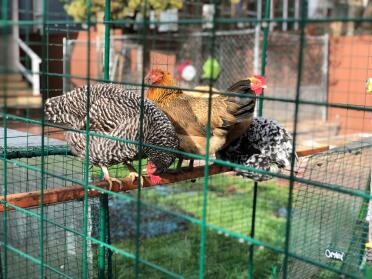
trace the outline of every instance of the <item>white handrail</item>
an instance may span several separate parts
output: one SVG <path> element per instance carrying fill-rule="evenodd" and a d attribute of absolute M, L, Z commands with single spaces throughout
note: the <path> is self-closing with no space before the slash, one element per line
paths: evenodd
<path fill-rule="evenodd" d="M 27 45 L 20 39 L 18 37 L 17 42 L 19 46 L 31 59 L 31 74 L 18 60 L 17 64 L 22 73 L 26 78 L 32 85 L 33 89 L 33 95 L 40 95 L 40 66 L 41 60 L 39 56 Z"/>

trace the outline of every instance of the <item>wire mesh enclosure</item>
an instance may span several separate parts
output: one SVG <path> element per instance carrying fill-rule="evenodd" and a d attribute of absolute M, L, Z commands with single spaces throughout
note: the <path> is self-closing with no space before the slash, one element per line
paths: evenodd
<path fill-rule="evenodd" d="M 371 194 L 372 142 L 372 1 L 243 0 L 239 1 L 188 1 L 54 0 L 12 1 L 0 0 L 0 101 L 1 105 L 0 278 L 341 278 L 371 278 L 372 245 Z M 239 136 L 217 147 L 215 139 L 228 130 L 231 121 L 237 121 L 238 113 L 216 128 L 216 108 L 246 99 L 253 100 L 249 126 L 239 129 Z M 260 88 L 260 93 L 248 95 L 233 89 L 236 82 L 249 81 L 250 91 L 262 75 L 268 83 Z M 164 93 L 189 101 L 167 107 L 154 95 Z M 191 113 L 199 126 L 204 124 L 202 134 L 179 133 L 178 127 L 192 126 Z M 152 83 L 151 77 L 157 71 L 174 78 L 174 82 Z M 235 161 L 236 144 L 247 153 Z M 131 158 L 119 159 L 127 150 L 136 153 Z M 166 159 L 168 164 L 161 173 L 159 167 Z M 59 97 L 62 103 L 49 105 Z M 107 155 L 112 163 L 102 163 Z M 168 131 L 159 124 L 169 123 Z M 155 156 L 159 161 L 153 173 Z M 58 107 L 63 113 L 52 115 Z M 191 143 L 183 139 L 185 135 L 191 137 Z M 75 115 L 83 116 L 73 124 Z M 193 166 L 185 165 L 192 158 Z M 119 129 L 109 130 L 118 123 Z"/>

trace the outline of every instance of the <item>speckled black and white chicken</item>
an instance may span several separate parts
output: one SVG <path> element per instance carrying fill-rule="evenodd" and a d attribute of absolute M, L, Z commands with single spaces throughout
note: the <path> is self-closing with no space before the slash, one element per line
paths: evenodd
<path fill-rule="evenodd" d="M 260 117 L 262 118 L 255 118 L 246 132 L 239 138 L 216 154 L 217 158 L 238 164 L 262 170 L 273 172 L 278 172 L 290 166 L 292 147 L 293 149 L 292 138 L 289 132 L 275 121 Z M 272 178 L 270 175 L 262 174 L 256 172 L 235 168 L 235 172 L 239 175 L 257 181 L 264 181 Z"/>
<path fill-rule="evenodd" d="M 137 89 L 125 89 L 119 85 L 99 83 L 90 86 L 90 108 L 89 112 L 90 122 L 89 130 L 94 132 L 132 141 L 139 141 L 140 129 L 140 113 L 141 97 Z M 86 107 L 88 87 L 84 86 L 75 89 L 61 96 L 48 99 L 45 104 L 45 111 L 46 119 L 54 123 L 61 124 L 79 130 L 84 130 L 83 133 L 69 131 L 65 133 L 65 137 L 70 146 L 73 153 L 83 159 L 85 158 L 85 152 L 86 140 L 85 136 L 86 118 Z M 138 145 L 97 136 L 90 136 L 89 141 L 89 163 L 101 167 L 104 173 L 104 177 L 109 183 L 111 189 L 113 180 L 121 184 L 120 180 L 109 177 L 108 166 L 121 163 L 127 164 L 133 182 L 138 175 L 131 163 L 138 158 L 139 149 Z M 174 149 L 178 149 L 179 141 L 173 126 L 165 114 L 155 106 L 152 102 L 145 99 L 143 110 L 144 117 L 143 122 L 143 143 Z M 143 147 L 142 158 L 148 158 L 146 169 L 152 183 L 157 184 L 161 178 L 157 175 L 166 171 L 175 159 L 175 154 L 148 147 Z"/>

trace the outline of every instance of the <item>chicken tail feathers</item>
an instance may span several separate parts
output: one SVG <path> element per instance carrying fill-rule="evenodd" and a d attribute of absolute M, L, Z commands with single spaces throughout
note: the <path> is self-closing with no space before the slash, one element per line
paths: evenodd
<path fill-rule="evenodd" d="M 68 113 L 68 106 L 63 105 L 65 104 L 63 96 L 57 96 L 59 97 L 55 97 L 47 99 L 45 103 L 45 115 L 47 120 L 52 122 L 55 123 L 59 123 L 66 122 L 64 118 L 65 118 Z"/>
<path fill-rule="evenodd" d="M 236 120 L 238 123 L 247 119 L 253 116 L 255 108 L 255 100 L 253 100 L 246 98 L 239 98 L 241 99 L 245 99 L 246 103 L 244 103 L 243 104 L 244 100 L 241 101 L 241 103 L 243 103 L 238 110 L 234 113 L 234 115 L 236 118 Z"/>
<path fill-rule="evenodd" d="M 63 95 L 47 99 L 45 103 L 45 108 L 44 108 L 46 119 L 47 120 L 53 123 L 60 124 L 65 124 L 72 127 L 76 127 L 81 121 L 84 117 L 86 113 L 84 109 L 85 107 L 85 95 L 80 93 L 87 89 L 84 87 L 75 89 Z"/>
<path fill-rule="evenodd" d="M 252 93 L 251 88 L 251 83 L 249 79 L 242 79 L 244 80 L 240 80 L 232 85 L 227 89 L 228 92 L 245 93 Z"/>
<path fill-rule="evenodd" d="M 233 92 L 242 94 L 246 94 L 250 95 L 246 97 L 232 97 L 239 106 L 238 110 L 233 114 L 236 118 L 237 122 L 240 122 L 245 120 L 253 115 L 255 108 L 255 102 L 256 104 L 255 98 L 251 98 L 249 97 L 255 95 L 253 91 L 251 89 L 251 83 L 249 79 L 245 79 L 237 82 L 230 86 L 227 90 L 229 92 Z"/>
<path fill-rule="evenodd" d="M 219 150 L 216 155 L 217 159 L 225 160 L 237 164 L 269 172 L 280 173 L 288 168 L 291 164 L 291 157 L 293 146 L 292 138 L 289 132 L 278 123 L 272 120 L 264 118 L 255 118 L 249 127 L 240 138 L 230 143 L 222 149 Z M 262 173 L 240 168 L 235 168 L 236 173 L 245 178 L 249 178 L 255 181 L 263 181 L 271 179 L 273 176 L 268 173 Z"/>

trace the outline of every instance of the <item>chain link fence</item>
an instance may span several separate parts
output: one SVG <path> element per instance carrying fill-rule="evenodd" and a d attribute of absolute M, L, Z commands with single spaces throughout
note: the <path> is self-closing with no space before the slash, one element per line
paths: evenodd
<path fill-rule="evenodd" d="M 225 90 L 236 81 L 251 75 L 260 73 L 261 55 L 261 50 L 255 57 L 255 48 L 262 49 L 262 36 L 252 29 L 216 32 L 214 55 L 221 67 L 220 75 L 213 86 L 221 90 Z M 160 35 L 156 37 L 149 36 L 148 53 L 157 52 L 163 56 L 144 67 L 164 67 L 177 76 L 176 65 L 186 60 L 191 60 L 196 69 L 197 75 L 191 82 L 179 81 L 179 87 L 192 88 L 201 84 L 202 66 L 209 56 L 210 41 L 211 37 L 209 33 L 197 32 L 180 35 L 174 34 Z M 268 43 L 267 74 L 268 90 L 264 91 L 267 96 L 294 100 L 295 96 L 295 88 L 297 77 L 297 57 L 299 41 L 299 35 L 276 32 L 270 34 Z M 328 81 L 327 77 L 328 59 L 328 36 L 307 36 L 304 60 L 303 77 L 301 99 L 322 102 L 327 101 L 327 91 Z M 141 38 L 137 35 L 126 35 L 124 36 L 112 36 L 112 47 L 110 51 L 110 80 L 119 82 L 140 83 L 142 75 L 142 53 Z M 283 122 L 290 122 L 294 115 L 294 104 L 289 102 L 268 101 L 264 103 L 264 116 Z M 96 52 L 91 62 L 93 78 L 102 79 L 103 67 L 103 53 L 104 43 L 101 38 L 91 42 L 91 49 Z M 326 107 L 301 104 L 299 115 L 300 121 L 311 120 L 326 120 L 327 115 Z M 76 60 L 72 61 L 74 49 L 86 48 L 86 41 L 72 40 L 65 40 L 65 74 L 71 74 L 71 64 L 77 64 Z M 70 78 L 66 77 L 64 82 L 66 90 L 71 88 Z"/>

